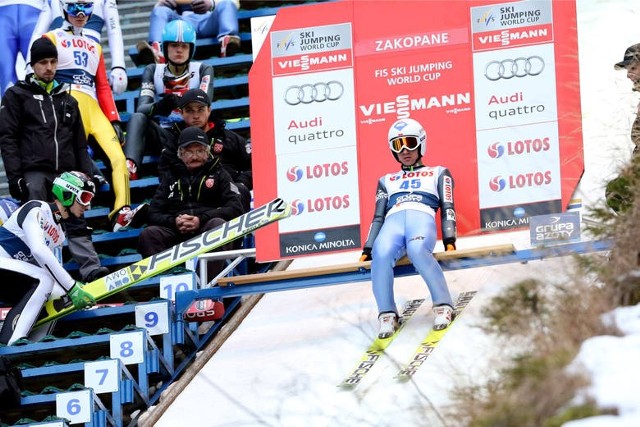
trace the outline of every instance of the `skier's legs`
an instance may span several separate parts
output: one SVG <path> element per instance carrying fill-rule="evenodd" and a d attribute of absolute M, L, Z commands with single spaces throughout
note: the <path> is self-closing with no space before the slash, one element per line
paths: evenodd
<path fill-rule="evenodd" d="M 134 161 L 137 167 L 141 165 L 146 143 L 147 129 L 151 120 L 145 113 L 135 112 L 132 115 L 127 125 L 127 143 L 125 144 L 124 151 L 125 157 Z"/>
<path fill-rule="evenodd" d="M 87 135 L 91 134 L 95 139 L 108 158 L 112 172 L 112 179 L 111 183 L 115 195 L 114 208 L 108 215 L 109 219 L 112 219 L 122 207 L 130 205 L 130 198 L 129 175 L 126 165 L 126 159 L 114 129 L 109 121 L 100 108 L 98 102 L 89 95 L 76 91 L 72 91 L 72 94 L 78 102 L 85 131 Z"/>
<path fill-rule="evenodd" d="M 171 21 L 177 19 L 181 19 L 180 15 L 175 11 L 165 6 L 153 7 L 150 17 L 149 37 L 149 41 L 153 42 L 155 41 L 160 42 L 162 38 L 162 32 L 166 24 Z"/>
<path fill-rule="evenodd" d="M 225 35 L 239 35 L 239 27 L 237 14 L 238 10 L 236 4 L 231 0 L 218 1 L 213 12 L 203 15 L 189 15 L 189 17 L 195 21 L 191 23 L 197 28 L 197 33 L 198 37 L 210 37 L 219 38 Z M 202 19 L 194 20 L 199 16 L 206 16 L 206 19 Z"/>
<path fill-rule="evenodd" d="M 413 210 L 408 210 L 406 215 L 405 230 L 407 255 L 410 260 L 427 285 L 432 298 L 433 304 L 435 306 L 446 304 L 453 306 L 453 304 L 442 269 L 434 257 L 432 252 L 435 246 L 437 236 L 436 231 L 436 224 L 433 216 L 424 212 Z"/>
<path fill-rule="evenodd" d="M 404 212 L 400 211 L 387 217 L 380 231 L 373 244 L 372 253 L 371 274 L 373 291 L 376 301 L 379 313 L 391 311 L 397 312 L 394 296 L 393 283 L 394 285 L 394 273 L 393 269 L 397 260 L 404 255 Z"/>
<path fill-rule="evenodd" d="M 13 305 L 6 318 L 0 333 L 0 342 L 10 345 L 15 341 L 28 335 L 42 308 L 52 291 L 54 284 L 52 277 L 43 269 L 26 262 L 4 258 L 2 262 L 2 276 L 6 284 L 11 282 L 11 292 L 3 288 L 3 299 L 8 298 Z"/>

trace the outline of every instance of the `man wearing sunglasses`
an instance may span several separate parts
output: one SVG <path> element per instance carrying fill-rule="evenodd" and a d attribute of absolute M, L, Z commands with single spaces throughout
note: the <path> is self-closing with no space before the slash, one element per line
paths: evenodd
<path fill-rule="evenodd" d="M 61 221 L 73 217 L 80 218 L 88 207 L 94 194 L 94 184 L 88 176 L 80 172 L 73 171 L 62 173 L 54 179 L 52 191 L 55 197 L 52 203 L 35 200 L 29 201 L 13 213 L 10 217 L 0 228 L 0 274 L 3 278 L 3 284 L 0 288 L 0 299 L 12 305 L 0 332 L 0 343 L 9 345 L 26 336 L 35 341 L 48 332 L 49 327 L 40 328 L 30 335 L 31 330 L 44 304 L 50 296 L 57 297 L 67 296 L 68 303 L 79 309 L 95 305 L 95 299 L 83 289 L 84 283 L 77 281 L 64 269 L 53 253 L 53 249 L 62 246 L 66 236 Z"/>
<path fill-rule="evenodd" d="M 87 143 L 77 102 L 69 93 L 69 85 L 59 82 L 54 78 L 58 62 L 58 51 L 49 38 L 40 38 L 34 42 L 30 50 L 31 66 L 34 72 L 8 90 L 2 100 L 3 107 L 0 111 L 0 150 L 9 182 L 9 189 L 12 197 L 24 203 L 30 200 L 52 201 L 52 186 L 54 178 L 62 172 L 74 170 L 89 174 L 91 170 L 91 162 L 87 152 Z M 110 271 L 101 265 L 91 239 L 91 232 L 84 218 L 72 216 L 62 222 L 68 237 L 69 252 L 79 265 L 80 276 L 88 282 L 105 275 Z"/>
<path fill-rule="evenodd" d="M 400 171 L 387 174 L 378 180 L 374 216 L 360 261 L 371 260 L 371 271 L 373 291 L 378 309 L 380 326 L 378 338 L 388 338 L 397 330 L 400 321 L 394 297 L 393 284 L 394 280 L 393 269 L 397 260 L 406 254 L 427 285 L 432 298 L 435 318 L 433 329 L 438 330 L 446 329 L 452 321 L 453 303 L 443 272 L 433 253 L 437 237 L 435 214 L 440 209 L 443 243 L 447 251 L 454 250 L 457 232 L 453 196 L 453 179 L 448 169 L 441 166 L 425 166 L 421 160 L 426 153 L 427 134 L 421 124 L 414 119 L 400 119 L 392 125 L 388 133 L 388 143 L 393 156 L 401 165 Z"/>
<path fill-rule="evenodd" d="M 148 227 L 144 229 L 139 237 L 138 250 L 142 257 L 151 256 L 219 225 L 238 216 L 243 213 L 238 189 L 220 163 L 219 159 L 211 156 L 208 136 L 201 128 L 192 126 L 181 132 L 178 143 L 178 156 L 183 164 L 162 178 L 150 205 L 148 215 Z M 224 266 L 220 263 L 209 263 L 208 277 L 215 277 Z M 231 249 L 233 245 L 224 245 L 222 251 Z"/>

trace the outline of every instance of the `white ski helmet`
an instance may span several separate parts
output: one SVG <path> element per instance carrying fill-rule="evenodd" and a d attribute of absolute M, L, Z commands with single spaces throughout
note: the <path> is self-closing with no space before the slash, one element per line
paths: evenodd
<path fill-rule="evenodd" d="M 404 149 L 415 150 L 419 148 L 420 157 L 424 156 L 426 149 L 427 136 L 425 130 L 419 122 L 413 119 L 407 118 L 409 119 L 401 119 L 392 124 L 388 133 L 388 141 L 389 147 L 396 160 L 398 160 L 397 154 Z"/>

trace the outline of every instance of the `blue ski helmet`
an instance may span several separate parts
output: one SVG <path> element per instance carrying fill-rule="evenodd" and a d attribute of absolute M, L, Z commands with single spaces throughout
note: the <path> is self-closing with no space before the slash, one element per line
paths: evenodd
<path fill-rule="evenodd" d="M 192 59 L 195 53 L 196 31 L 194 27 L 189 23 L 181 19 L 177 19 L 167 23 L 164 27 L 162 34 L 162 48 L 164 57 L 168 60 L 167 43 L 172 42 L 181 42 L 189 44 L 190 50 L 189 59 Z"/>
<path fill-rule="evenodd" d="M 60 0 L 60 6 L 65 15 L 65 20 L 68 16 L 79 17 L 90 17 L 93 12 L 93 7 L 94 5 L 92 0 Z"/>

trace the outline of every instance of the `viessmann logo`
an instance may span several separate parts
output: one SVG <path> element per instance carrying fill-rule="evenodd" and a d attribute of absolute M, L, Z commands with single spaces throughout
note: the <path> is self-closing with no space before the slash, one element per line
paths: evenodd
<path fill-rule="evenodd" d="M 360 113 L 366 118 L 385 115 L 394 115 L 399 119 L 405 119 L 410 117 L 412 111 L 416 111 L 435 108 L 450 108 L 445 111 L 449 112 L 452 107 L 457 107 L 466 105 L 471 106 L 471 93 L 465 92 L 417 98 L 413 98 L 409 95 L 399 95 L 394 100 L 366 105 L 359 105 Z M 450 112 L 470 111 L 471 107 L 463 107 Z"/>

